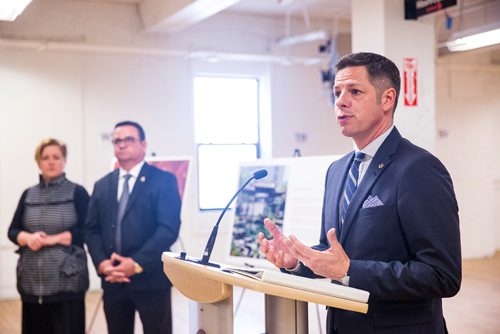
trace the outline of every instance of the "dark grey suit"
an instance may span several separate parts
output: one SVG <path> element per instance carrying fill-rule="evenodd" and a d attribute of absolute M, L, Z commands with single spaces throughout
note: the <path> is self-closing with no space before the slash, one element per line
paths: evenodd
<path fill-rule="evenodd" d="M 110 304 L 127 294 L 136 303 L 140 303 L 136 297 L 145 296 L 149 293 L 152 297 L 165 298 L 165 293 L 169 294 L 171 284 L 163 272 L 161 257 L 162 252 L 168 251 L 178 236 L 180 225 L 180 199 L 175 176 L 148 164 L 144 164 L 136 181 L 127 204 L 122 223 L 122 256 L 131 257 L 144 268 L 144 272 L 130 277 L 131 283 L 109 283 L 102 280 L 105 304 L 108 299 Z M 85 239 L 96 269 L 102 261 L 108 259 L 115 250 L 116 217 L 118 208 L 117 195 L 119 173 L 117 169 L 96 182 L 90 203 L 86 224 Z M 153 316 L 151 321 L 161 323 L 162 318 L 157 319 Z M 170 313 L 170 300 L 168 300 L 168 310 Z M 145 331 L 147 325 L 142 318 Z M 115 319 L 123 324 L 125 320 Z M 151 305 L 151 300 L 143 301 Z"/>

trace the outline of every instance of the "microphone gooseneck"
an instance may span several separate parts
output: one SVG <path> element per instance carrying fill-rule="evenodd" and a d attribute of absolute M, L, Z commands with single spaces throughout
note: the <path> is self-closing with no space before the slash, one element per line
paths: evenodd
<path fill-rule="evenodd" d="M 252 177 L 247 180 L 238 190 L 230 200 L 226 206 L 221 213 L 215 225 L 207 242 L 200 264 L 207 265 L 215 267 L 221 267 L 217 264 L 211 263 L 209 261 L 215 242 L 217 236 L 218 230 L 219 225 L 225 213 L 228 209 L 231 204 L 238 195 L 252 180 L 256 179 L 256 180 L 264 178 L 268 174 L 267 170 L 263 169 L 255 172 Z"/>

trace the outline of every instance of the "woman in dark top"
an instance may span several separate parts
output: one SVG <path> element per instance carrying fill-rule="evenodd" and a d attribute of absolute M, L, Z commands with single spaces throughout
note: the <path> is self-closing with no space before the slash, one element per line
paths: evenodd
<path fill-rule="evenodd" d="M 86 254 L 83 248 L 83 231 L 89 199 L 89 195 L 83 187 L 67 180 L 64 173 L 67 151 L 65 144 L 51 137 L 41 142 L 36 148 L 35 159 L 40 170 L 40 182 L 24 191 L 22 195 L 8 231 L 9 240 L 20 246 L 18 252 L 20 256 L 17 267 L 17 287 L 22 299 L 22 334 L 40 333 L 69 334 L 83 334 L 85 330 L 85 310 L 84 297 L 89 284 Z"/>

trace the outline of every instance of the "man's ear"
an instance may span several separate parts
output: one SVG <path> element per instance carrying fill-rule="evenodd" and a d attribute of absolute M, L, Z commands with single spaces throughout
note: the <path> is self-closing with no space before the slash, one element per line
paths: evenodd
<path fill-rule="evenodd" d="M 384 111 L 388 111 L 393 109 L 396 99 L 396 90 L 393 88 L 387 88 L 382 95 L 381 103 Z"/>

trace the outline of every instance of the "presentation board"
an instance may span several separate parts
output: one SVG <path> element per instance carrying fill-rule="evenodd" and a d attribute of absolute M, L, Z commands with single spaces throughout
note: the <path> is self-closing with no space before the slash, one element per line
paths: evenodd
<path fill-rule="evenodd" d="M 324 156 L 281 158 L 248 162 L 240 164 L 239 187 L 257 170 L 265 169 L 269 172 L 265 178 L 252 181 L 238 196 L 231 228 L 226 262 L 241 266 L 260 267 L 268 267 L 272 266 L 259 251 L 257 239 L 259 232 L 263 232 L 269 236 L 263 224 L 263 220 L 267 217 L 273 220 L 286 236 L 292 234 L 304 243 L 311 246 L 318 243 L 321 224 L 321 216 L 326 172 L 330 164 L 342 156 Z"/>

